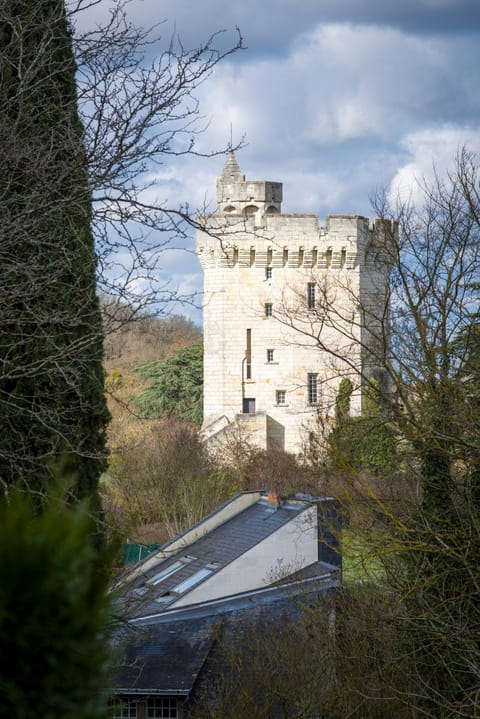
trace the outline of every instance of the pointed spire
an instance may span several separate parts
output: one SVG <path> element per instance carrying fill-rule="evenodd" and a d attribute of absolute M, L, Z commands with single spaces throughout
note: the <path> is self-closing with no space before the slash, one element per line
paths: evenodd
<path fill-rule="evenodd" d="M 238 182 L 242 182 L 246 179 L 243 173 L 242 173 L 237 161 L 233 150 L 229 150 L 227 158 L 221 177 L 221 180 L 226 183 Z"/>

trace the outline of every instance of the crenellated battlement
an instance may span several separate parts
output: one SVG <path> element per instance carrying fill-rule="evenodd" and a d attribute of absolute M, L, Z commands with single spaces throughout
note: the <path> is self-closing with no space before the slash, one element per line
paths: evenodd
<path fill-rule="evenodd" d="M 325 228 L 320 226 L 315 215 L 283 214 L 272 217 L 264 216 L 262 224 L 257 224 L 253 218 L 243 219 L 214 215 L 207 219 L 205 232 L 199 232 L 197 239 L 197 255 L 202 266 L 206 269 L 214 267 L 233 268 L 237 265 L 242 268 L 253 267 L 283 267 L 313 269 L 353 269 L 363 266 L 367 268 L 377 263 L 380 255 L 385 259 L 385 245 L 386 221 L 376 220 L 370 225 L 367 217 L 352 215 L 327 215 Z M 388 233 L 393 231 L 392 225 L 388 222 Z"/>

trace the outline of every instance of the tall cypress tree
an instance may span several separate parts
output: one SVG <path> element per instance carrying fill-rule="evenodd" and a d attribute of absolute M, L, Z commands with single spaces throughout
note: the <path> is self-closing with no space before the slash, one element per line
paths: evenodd
<path fill-rule="evenodd" d="M 78 498 L 93 493 L 104 465 L 105 429 L 108 417 L 103 391 L 101 319 L 95 285 L 96 264 L 91 225 L 91 202 L 83 141 L 83 130 L 77 111 L 75 64 L 63 0 L 3 0 L 0 13 L 0 479 L 6 485 L 21 482 L 32 492 L 43 492 L 58 457 L 66 458 L 76 478 L 75 494 Z"/>

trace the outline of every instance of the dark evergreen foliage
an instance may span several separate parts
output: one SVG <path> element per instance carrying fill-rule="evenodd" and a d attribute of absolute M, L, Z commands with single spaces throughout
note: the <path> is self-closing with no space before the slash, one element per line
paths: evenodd
<path fill-rule="evenodd" d="M 203 345 L 195 344 L 180 349 L 174 356 L 154 362 L 147 363 L 138 368 L 138 373 L 151 381 L 151 387 L 142 394 L 137 400 L 137 406 L 144 417 L 153 417 L 161 415 L 174 416 L 200 425 L 202 421 L 203 377 Z"/>
<path fill-rule="evenodd" d="M 107 591 L 111 563 L 106 550 L 98 551 L 95 538 L 96 526 L 85 502 L 72 506 L 65 501 L 64 492 L 56 489 L 43 501 L 42 513 L 38 514 L 34 508 L 31 495 L 13 489 L 8 500 L 0 501 L 0 574 L 2 578 L 2 589 L 0 593 L 0 655 L 3 661 L 0 676 L 0 719 L 22 718 L 61 719 L 99 719 L 106 716 L 105 707 L 109 684 L 109 663 L 112 653 L 107 634 L 110 618 L 110 600 Z"/>
<path fill-rule="evenodd" d="M 381 417 L 380 398 L 378 390 L 378 384 L 374 379 L 370 379 L 364 393 L 362 416 L 350 417 L 350 399 L 353 388 L 351 382 L 347 379 L 343 379 L 340 384 L 336 400 L 336 425 L 328 436 L 328 441 L 330 460 L 334 468 L 362 471 L 387 478 L 395 472 L 397 461 L 396 438 L 393 428 Z"/>
<path fill-rule="evenodd" d="M 343 378 L 340 383 L 335 406 L 336 423 L 339 424 L 347 420 L 350 415 L 350 406 L 353 387 L 352 382 L 347 378 Z"/>
<path fill-rule="evenodd" d="M 95 285 L 95 252 L 90 226 L 91 204 L 83 142 L 83 130 L 77 114 L 74 62 L 63 0 L 13 0 L 3 3 L 0 10 L 0 149 L 0 278 L 0 478 L 8 484 L 20 481 L 32 491 L 43 491 L 49 480 L 51 459 L 67 455 L 78 479 L 73 493 L 80 498 L 94 492 L 104 464 L 104 432 L 108 416 L 103 394 L 102 342 L 101 323 Z"/>

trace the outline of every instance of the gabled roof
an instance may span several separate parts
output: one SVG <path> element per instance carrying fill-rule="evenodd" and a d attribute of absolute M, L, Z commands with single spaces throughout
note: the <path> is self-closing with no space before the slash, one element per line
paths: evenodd
<path fill-rule="evenodd" d="M 162 555 L 156 563 L 151 557 L 136 566 L 129 581 L 128 572 L 125 578 L 131 589 L 127 594 L 131 616 L 138 616 L 160 611 L 171 605 L 181 596 L 204 581 L 242 555 L 307 509 L 311 505 L 310 501 L 293 499 L 279 504 L 269 502 L 265 492 L 263 497 L 258 493 L 250 493 L 254 502 L 205 533 L 187 544 L 175 541 L 165 545 Z M 168 555 L 168 546 L 173 547 L 173 551 Z M 205 521 L 212 521 L 213 513 Z"/>
<path fill-rule="evenodd" d="M 305 605 L 329 596 L 337 590 L 340 582 L 340 563 L 335 555 L 332 565 L 318 550 L 328 533 L 322 524 L 337 526 L 334 500 L 298 495 L 283 501 L 259 491 L 240 493 L 182 534 L 170 541 L 157 553 L 141 562 L 125 574 L 122 588 L 125 598 L 132 603 L 129 624 L 116 635 L 124 656 L 115 681 L 117 694 L 149 694 L 189 696 L 218 636 L 220 628 L 242 632 L 244 627 L 263 612 L 294 615 Z M 252 584 L 241 582 L 232 590 L 238 574 L 249 574 L 256 561 L 264 568 L 271 560 L 270 552 L 278 548 L 281 557 L 286 543 L 296 545 L 298 540 L 309 557 L 299 568 L 290 567 L 286 577 L 263 580 L 259 574 Z M 218 579 L 222 592 L 213 593 L 209 581 L 213 584 Z M 194 593 L 203 581 L 207 582 L 205 592 Z"/>
<path fill-rule="evenodd" d="M 201 617 L 178 622 L 174 622 L 145 627 L 129 627 L 121 637 L 117 637 L 117 644 L 123 645 L 124 652 L 116 679 L 116 693 L 132 694 L 136 693 L 153 694 L 159 692 L 163 695 L 188 695 L 191 690 L 211 648 L 214 638 L 215 617 Z"/>
<path fill-rule="evenodd" d="M 250 622 L 263 616 L 282 616 L 286 611 L 290 616 L 300 615 L 304 607 L 316 602 L 321 597 L 326 599 L 338 590 L 339 578 L 335 573 L 321 575 L 320 562 L 302 578 L 298 576 L 294 582 L 288 582 L 223 599 L 161 613 L 157 615 L 133 621 L 117 640 L 123 650 L 123 657 L 116 676 L 115 694 L 154 694 L 187 696 L 192 690 L 213 646 L 219 639 L 221 629 L 239 627 L 240 631 Z"/>

